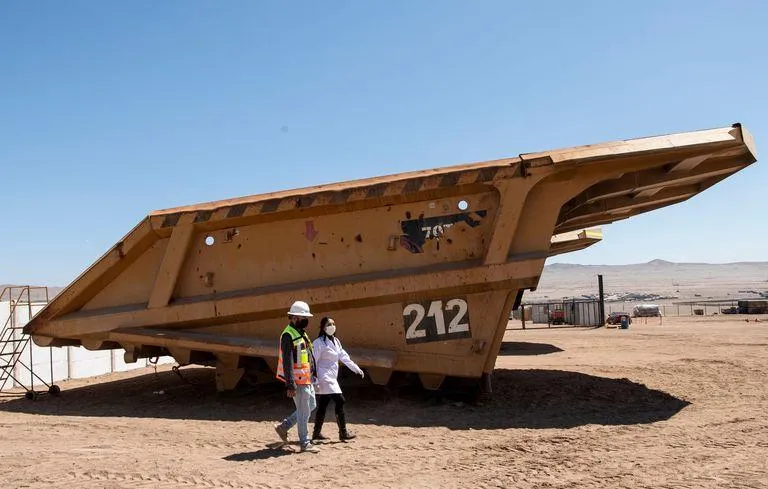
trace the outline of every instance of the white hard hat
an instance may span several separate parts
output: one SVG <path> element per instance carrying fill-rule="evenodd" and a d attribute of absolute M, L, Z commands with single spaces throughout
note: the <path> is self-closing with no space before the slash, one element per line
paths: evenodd
<path fill-rule="evenodd" d="M 292 305 L 287 315 L 293 316 L 308 317 L 314 317 L 310 312 L 309 306 L 306 302 L 300 301 L 295 301 Z"/>

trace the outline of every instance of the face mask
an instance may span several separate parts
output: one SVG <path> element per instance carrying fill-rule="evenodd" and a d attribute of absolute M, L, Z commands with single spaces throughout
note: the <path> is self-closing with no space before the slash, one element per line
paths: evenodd
<path fill-rule="evenodd" d="M 331 325 L 327 325 L 325 329 L 325 333 L 330 336 L 333 336 L 336 330 L 336 326 L 332 324 Z"/>
<path fill-rule="evenodd" d="M 305 329 L 308 325 L 309 321 L 307 318 L 302 318 L 298 320 L 296 324 L 297 328 L 301 329 Z"/>

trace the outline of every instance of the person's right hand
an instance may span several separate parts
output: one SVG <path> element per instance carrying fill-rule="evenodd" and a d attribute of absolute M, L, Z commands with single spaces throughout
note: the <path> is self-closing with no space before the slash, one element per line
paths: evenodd
<path fill-rule="evenodd" d="M 287 397 L 291 398 L 295 397 L 296 393 L 297 392 L 293 389 L 289 389 L 286 391 Z"/>

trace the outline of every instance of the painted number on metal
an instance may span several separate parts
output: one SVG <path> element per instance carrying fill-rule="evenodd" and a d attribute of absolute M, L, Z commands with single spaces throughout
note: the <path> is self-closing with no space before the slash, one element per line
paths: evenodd
<path fill-rule="evenodd" d="M 424 226 L 420 229 L 425 233 L 425 239 L 428 240 L 435 239 L 439 239 L 445 232 L 448 229 L 455 224 L 449 222 L 441 225 L 440 224 L 433 226 Z"/>
<path fill-rule="evenodd" d="M 471 337 L 467 300 L 463 298 L 454 298 L 446 300 L 437 300 L 418 303 L 405 304 L 403 310 L 406 343 L 419 343 Z"/>

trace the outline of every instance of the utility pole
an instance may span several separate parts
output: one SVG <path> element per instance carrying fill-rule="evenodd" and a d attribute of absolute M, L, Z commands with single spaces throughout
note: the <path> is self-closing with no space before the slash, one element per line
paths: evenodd
<path fill-rule="evenodd" d="M 603 277 L 600 273 L 598 276 L 599 298 L 599 305 L 600 325 L 604 325 L 606 320 L 605 315 L 604 298 Z"/>

